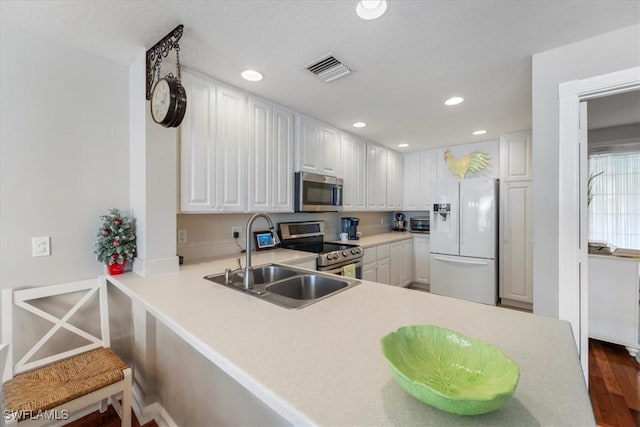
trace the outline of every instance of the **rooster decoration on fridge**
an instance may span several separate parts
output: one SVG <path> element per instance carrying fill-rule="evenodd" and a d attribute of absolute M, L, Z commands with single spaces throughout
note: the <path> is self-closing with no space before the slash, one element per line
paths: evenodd
<path fill-rule="evenodd" d="M 463 180 L 468 172 L 477 173 L 488 167 L 490 160 L 490 155 L 486 151 L 478 150 L 472 152 L 460 158 L 455 158 L 449 150 L 446 150 L 444 154 L 444 160 L 449 170 L 452 174 L 457 176 Z"/>

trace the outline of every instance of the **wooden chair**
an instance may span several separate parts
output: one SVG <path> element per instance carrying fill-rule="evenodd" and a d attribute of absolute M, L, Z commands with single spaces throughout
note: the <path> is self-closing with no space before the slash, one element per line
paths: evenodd
<path fill-rule="evenodd" d="M 3 376 L 4 418 L 7 425 L 38 426 L 69 418 L 72 412 L 100 402 L 100 411 L 105 412 L 109 400 L 120 417 L 123 427 L 131 427 L 131 397 L 132 379 L 131 370 L 110 348 L 106 282 L 105 278 L 20 290 L 7 289 L 2 291 L 2 343 L 9 346 Z M 13 358 L 17 356 L 13 333 L 36 330 L 35 326 L 14 324 L 15 315 L 14 307 L 19 307 L 35 320 L 34 315 L 53 324 L 49 330 L 14 364 Z M 76 326 L 70 322 L 80 323 L 73 315 L 80 312 L 79 319 L 90 315 L 91 304 L 99 303 L 99 334 L 87 332 L 89 324 Z M 73 334 L 72 348 L 59 351 L 60 343 L 51 337 L 62 331 Z M 73 305 L 65 314 L 59 315 L 62 304 Z M 36 356 L 50 349 L 54 349 L 56 354 L 40 357 Z M 75 304 L 68 301 L 82 294 Z M 117 400 L 121 394 L 122 404 Z"/>

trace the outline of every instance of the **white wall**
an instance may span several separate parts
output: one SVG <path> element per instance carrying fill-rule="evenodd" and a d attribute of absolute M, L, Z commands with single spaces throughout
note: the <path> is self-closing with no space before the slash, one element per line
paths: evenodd
<path fill-rule="evenodd" d="M 532 95 L 533 155 L 533 198 L 534 214 L 533 223 L 534 245 L 533 253 L 534 273 L 534 313 L 556 317 L 558 313 L 558 236 L 559 232 L 558 209 L 559 192 L 558 187 L 559 167 L 558 159 L 559 151 L 558 144 L 559 124 L 558 83 L 599 75 L 640 65 L 640 26 L 636 25 L 537 54 L 533 56 Z"/>
<path fill-rule="evenodd" d="M 129 210 L 128 92 L 128 68 L 8 25 L 3 21 L 0 37 L 0 233 L 1 237 L 0 282 L 2 288 L 22 287 L 94 278 L 104 270 L 95 258 L 93 245 L 100 222 L 99 217 L 112 207 Z M 51 236 L 51 257 L 31 258 L 31 240 L 32 236 Z"/>

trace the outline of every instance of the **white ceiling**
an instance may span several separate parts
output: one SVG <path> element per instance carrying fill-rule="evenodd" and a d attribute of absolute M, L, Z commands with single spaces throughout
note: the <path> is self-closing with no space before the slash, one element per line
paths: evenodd
<path fill-rule="evenodd" d="M 399 143 L 409 143 L 408 152 L 424 148 L 495 139 L 502 133 L 531 128 L 531 55 L 540 52 L 640 22 L 640 1 L 390 1 L 387 13 L 376 21 L 363 21 L 355 15 L 356 0 L 324 1 L 245 1 L 2 1 L 0 7 L 2 20 L 126 65 L 179 24 L 186 25 L 181 44 L 181 61 L 186 66 L 393 148 Z M 332 52 L 355 70 L 351 75 L 325 84 L 302 68 L 328 52 Z M 239 72 L 246 67 L 256 67 L 267 77 L 260 83 L 250 83 L 240 79 Z M 442 101 L 453 95 L 464 96 L 465 102 L 457 107 L 445 107 Z M 370 123 L 365 129 L 353 129 L 350 124 L 359 120 Z M 472 136 L 471 132 L 478 128 L 488 129 L 487 135 Z"/>

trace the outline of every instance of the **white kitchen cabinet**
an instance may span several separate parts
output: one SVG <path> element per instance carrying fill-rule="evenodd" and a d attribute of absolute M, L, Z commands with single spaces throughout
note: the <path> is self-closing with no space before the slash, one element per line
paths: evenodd
<path fill-rule="evenodd" d="M 531 131 L 525 131 L 507 134 L 500 137 L 500 181 L 528 180 L 532 180 L 532 149 L 531 145 L 532 139 L 532 135 Z"/>
<path fill-rule="evenodd" d="M 204 78 L 185 73 L 183 81 L 190 98 L 184 120 L 180 130 L 180 211 L 185 212 L 243 212 L 246 208 L 245 155 L 245 95 Z"/>
<path fill-rule="evenodd" d="M 363 264 L 363 280 L 371 281 L 373 282 L 377 282 L 377 265 L 375 261 L 373 262 Z"/>
<path fill-rule="evenodd" d="M 245 133 L 245 95 L 233 89 L 218 85 L 216 92 L 216 126 L 215 159 L 216 197 L 216 210 L 227 212 L 242 212 L 246 210 L 246 175 L 245 171 L 246 165 L 246 148 L 244 139 Z"/>
<path fill-rule="evenodd" d="M 367 142 L 367 210 L 376 211 L 386 210 L 387 204 L 387 149 L 377 145 Z"/>
<path fill-rule="evenodd" d="M 402 155 L 391 150 L 387 150 L 387 187 L 386 210 L 402 210 L 403 182 L 403 177 L 402 173 L 403 169 L 403 162 Z"/>
<path fill-rule="evenodd" d="M 589 337 L 626 346 L 630 354 L 634 356 L 640 351 L 639 337 L 639 297 L 640 261 L 632 259 L 619 258 L 611 256 L 601 256 L 589 255 L 588 260 L 588 286 L 589 300 L 588 333 Z"/>
<path fill-rule="evenodd" d="M 377 246 L 369 247 L 364 248 L 363 265 L 363 279 L 384 284 L 391 284 L 391 275 L 390 262 L 391 244 L 382 244 Z"/>
<path fill-rule="evenodd" d="M 403 161 L 403 209 L 411 211 L 420 211 L 431 210 L 431 200 L 429 199 L 432 185 L 437 179 L 436 163 L 437 157 L 437 150 L 430 150 L 414 153 L 405 154 Z"/>
<path fill-rule="evenodd" d="M 343 211 L 347 212 L 352 211 L 361 211 L 366 209 L 366 142 L 361 138 L 346 132 L 340 132 L 341 144 L 341 176 L 343 179 Z"/>
<path fill-rule="evenodd" d="M 337 129 L 313 119 L 302 115 L 296 115 L 296 171 L 302 171 L 337 176 L 340 168 L 340 142 Z"/>
<path fill-rule="evenodd" d="M 413 246 L 413 281 L 417 283 L 426 284 L 430 284 L 430 236 L 426 234 L 413 234 L 412 238 Z"/>
<path fill-rule="evenodd" d="M 503 304 L 516 306 L 524 308 L 531 308 L 533 303 L 532 238 L 533 209 L 532 204 L 532 181 L 501 182 L 500 207 L 500 244 L 499 257 L 500 271 L 499 275 L 500 295 Z"/>
<path fill-rule="evenodd" d="M 250 98 L 249 103 L 248 129 L 247 129 L 249 153 L 248 188 L 249 211 L 254 212 L 262 211 L 271 212 L 293 212 L 293 135 L 294 117 L 293 113 L 268 102 L 255 98 Z"/>
<path fill-rule="evenodd" d="M 402 240 L 403 241 L 394 242 L 390 244 L 390 284 L 396 286 L 408 286 L 412 281 L 413 272 L 412 270 L 413 258 L 412 239 Z"/>
<path fill-rule="evenodd" d="M 391 284 L 390 279 L 390 262 L 389 258 L 384 258 L 386 259 L 377 260 L 376 265 L 376 278 L 378 283 Z"/>
<path fill-rule="evenodd" d="M 215 160 L 215 134 L 216 88 L 214 84 L 204 79 L 184 73 L 181 81 L 190 97 L 184 119 L 179 129 L 180 145 L 180 212 L 211 212 L 215 205 L 215 177 L 213 171 Z"/>

